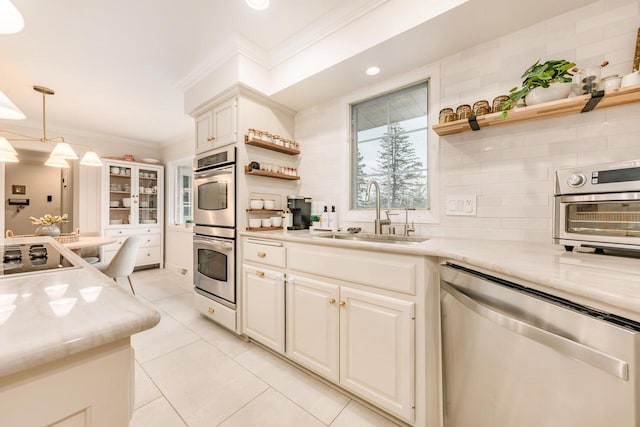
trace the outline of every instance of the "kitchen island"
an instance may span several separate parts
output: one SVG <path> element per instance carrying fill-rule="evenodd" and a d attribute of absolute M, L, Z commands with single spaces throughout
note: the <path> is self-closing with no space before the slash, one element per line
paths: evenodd
<path fill-rule="evenodd" d="M 132 412 L 134 367 L 133 350 L 130 344 L 130 335 L 154 327 L 160 321 L 160 313 L 131 295 L 71 251 L 50 238 L 5 238 L 1 243 L 6 256 L 8 245 L 21 245 L 25 248 L 44 243 L 58 252 L 49 254 L 49 258 L 62 256 L 64 268 L 9 274 L 6 263 L 0 283 L 0 425 L 40 426 L 44 425 L 61 426 L 127 426 Z"/>

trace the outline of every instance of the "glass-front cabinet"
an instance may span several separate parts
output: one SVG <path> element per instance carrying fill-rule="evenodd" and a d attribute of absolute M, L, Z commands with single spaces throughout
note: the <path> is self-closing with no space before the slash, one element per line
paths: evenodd
<path fill-rule="evenodd" d="M 108 220 L 106 225 L 144 225 L 159 224 L 161 217 L 160 201 L 162 197 L 162 182 L 163 172 L 162 167 L 124 165 L 120 163 L 109 163 L 106 168 L 108 199 Z"/>
<path fill-rule="evenodd" d="M 104 235 L 118 237 L 119 241 L 115 244 L 104 247 L 104 261 L 108 262 L 117 251 L 126 237 L 135 234 L 139 234 L 147 236 L 141 243 L 141 247 L 136 265 L 161 264 L 162 254 L 161 242 L 163 221 L 164 167 L 160 165 L 154 165 L 132 162 L 112 160 L 105 160 L 103 175 L 103 212 L 102 227 Z"/>

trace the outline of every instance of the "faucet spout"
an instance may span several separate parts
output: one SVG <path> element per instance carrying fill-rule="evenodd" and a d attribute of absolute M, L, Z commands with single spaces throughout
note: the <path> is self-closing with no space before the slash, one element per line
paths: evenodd
<path fill-rule="evenodd" d="M 374 234 L 382 234 L 382 225 L 391 223 L 389 220 L 380 220 L 380 188 L 378 182 L 374 180 L 370 180 L 367 185 L 366 193 L 365 202 L 369 202 L 371 193 L 371 187 L 374 186 L 376 190 L 375 208 L 376 212 L 376 216 L 374 224 Z"/>

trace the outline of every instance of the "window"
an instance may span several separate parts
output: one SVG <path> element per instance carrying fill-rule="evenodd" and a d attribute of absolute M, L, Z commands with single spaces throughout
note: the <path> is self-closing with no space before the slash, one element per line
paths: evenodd
<path fill-rule="evenodd" d="M 427 82 L 426 81 L 371 99 L 351 105 L 351 209 L 363 209 L 375 206 L 374 193 L 369 202 L 365 202 L 367 183 L 371 180 L 377 181 L 380 187 L 380 203 L 382 208 L 410 208 L 429 209 L 427 158 L 428 149 L 427 140 L 428 129 L 427 116 Z"/>
<path fill-rule="evenodd" d="M 176 204 L 175 223 L 180 224 L 193 220 L 193 202 L 192 179 L 192 170 L 190 167 L 182 166 L 178 166 L 176 176 L 177 180 L 176 185 L 177 196 L 176 199 L 179 203 Z"/>

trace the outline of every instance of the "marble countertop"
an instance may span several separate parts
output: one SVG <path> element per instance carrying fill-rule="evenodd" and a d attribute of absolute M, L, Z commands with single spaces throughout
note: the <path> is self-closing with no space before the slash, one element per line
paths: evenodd
<path fill-rule="evenodd" d="M 22 238 L 0 239 L 2 244 L 36 243 L 46 241 L 55 246 L 67 258 L 80 268 L 53 270 L 47 272 L 0 276 L 0 377 L 12 374 L 112 342 L 153 327 L 160 321 L 160 315 L 153 307 L 134 297 L 80 258 L 69 249 L 64 247 L 51 238 Z"/>
<path fill-rule="evenodd" d="M 588 253 L 566 252 L 561 245 L 506 241 L 441 238 L 431 238 L 419 243 L 405 244 L 392 244 L 319 238 L 320 232 L 299 231 L 279 231 L 241 232 L 245 236 L 278 239 L 287 241 L 320 245 L 431 256 L 477 268 L 502 277 L 506 276 L 520 283 L 594 308 L 612 313 L 640 322 L 640 259 Z"/>

